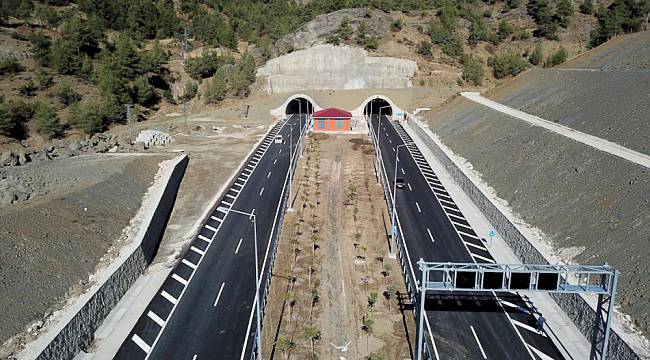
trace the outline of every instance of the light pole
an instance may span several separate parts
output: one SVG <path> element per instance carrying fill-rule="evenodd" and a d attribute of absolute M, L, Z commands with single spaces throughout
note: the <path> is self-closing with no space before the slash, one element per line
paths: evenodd
<path fill-rule="evenodd" d="M 395 161 L 394 178 L 393 184 L 392 201 L 393 206 L 392 217 L 392 237 L 396 245 L 396 183 L 398 163 L 398 159 L 399 149 L 402 147 L 412 144 L 412 142 L 408 142 L 397 146 L 396 149 Z M 389 256 L 394 256 L 392 245 L 389 251 Z"/>
<path fill-rule="evenodd" d="M 258 246 L 257 233 L 256 218 L 255 214 L 241 211 L 230 208 L 218 207 L 218 210 L 222 211 L 236 213 L 242 215 L 248 216 L 251 220 L 253 224 L 254 234 L 255 269 L 256 293 L 255 297 L 257 318 L 257 327 L 256 332 L 258 357 L 255 359 L 262 359 L 261 336 L 262 338 L 261 327 L 261 309 L 259 292 L 260 288 L 260 281 L 258 253 Z"/>

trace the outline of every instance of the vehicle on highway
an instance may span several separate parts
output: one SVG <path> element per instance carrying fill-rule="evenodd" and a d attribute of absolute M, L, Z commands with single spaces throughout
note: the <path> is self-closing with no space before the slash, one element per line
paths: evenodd
<path fill-rule="evenodd" d="M 403 178 L 399 177 L 396 180 L 396 184 L 395 184 L 397 188 L 402 189 L 400 188 L 404 188 L 405 184 L 405 182 Z"/>
<path fill-rule="evenodd" d="M 283 143 L 283 139 L 282 135 L 276 135 L 274 141 L 277 144 L 279 144 Z"/>

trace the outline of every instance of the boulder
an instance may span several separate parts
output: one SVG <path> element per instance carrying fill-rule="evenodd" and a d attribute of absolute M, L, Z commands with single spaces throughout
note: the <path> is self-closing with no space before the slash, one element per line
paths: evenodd
<path fill-rule="evenodd" d="M 0 166 L 15 166 L 19 165 L 19 161 L 18 157 L 14 152 L 10 151 L 4 151 L 0 156 Z"/>
<path fill-rule="evenodd" d="M 146 150 L 145 143 L 143 142 L 135 142 L 133 148 L 135 151 L 139 151 L 142 152 Z"/>

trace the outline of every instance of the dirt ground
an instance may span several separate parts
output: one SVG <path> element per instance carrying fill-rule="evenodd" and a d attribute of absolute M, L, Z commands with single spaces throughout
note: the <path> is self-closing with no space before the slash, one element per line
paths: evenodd
<path fill-rule="evenodd" d="M 415 338 L 414 323 L 398 261 L 387 257 L 388 247 L 386 232 L 388 221 L 382 189 L 376 182 L 373 163 L 374 153 L 372 146 L 365 136 L 317 134 L 308 140 L 294 180 L 297 191 L 294 195 L 293 212 L 288 213 L 284 221 L 263 328 L 263 349 L 266 358 L 323 359 L 361 359 L 373 355 L 378 359 L 410 359 Z"/>

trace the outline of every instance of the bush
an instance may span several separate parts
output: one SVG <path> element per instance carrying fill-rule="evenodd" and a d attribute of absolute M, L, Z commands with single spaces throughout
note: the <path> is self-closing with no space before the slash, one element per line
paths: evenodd
<path fill-rule="evenodd" d="M 646 21 L 646 17 L 648 13 L 647 5 L 647 1 L 614 0 L 607 8 L 601 7 L 597 13 L 598 25 L 590 34 L 590 46 L 595 47 L 605 42 L 615 35 L 640 31 L 643 25 Z"/>
<path fill-rule="evenodd" d="M 534 49 L 529 56 L 529 62 L 533 65 L 538 65 L 542 62 L 543 58 L 543 53 L 542 46 L 541 42 L 538 42 Z"/>
<path fill-rule="evenodd" d="M 431 58 L 432 54 L 432 47 L 431 43 L 426 41 L 422 41 L 419 45 L 417 51 L 418 53 L 426 58 Z"/>
<path fill-rule="evenodd" d="M 530 38 L 532 36 L 531 35 L 529 31 L 525 29 L 517 29 L 513 34 L 512 39 L 515 40 L 525 40 Z"/>
<path fill-rule="evenodd" d="M 582 14 L 591 15 L 594 13 L 594 6 L 592 0 L 583 0 L 579 7 L 579 10 Z"/>
<path fill-rule="evenodd" d="M 484 75 L 484 71 L 483 66 L 480 60 L 476 57 L 469 55 L 465 55 L 462 60 L 463 68 L 462 78 L 466 81 L 468 81 L 475 85 L 481 85 Z"/>
<path fill-rule="evenodd" d="M 184 89 L 184 93 L 181 97 L 181 101 L 185 102 L 189 101 L 195 97 L 197 93 L 198 89 L 198 84 L 192 81 L 188 81 L 185 85 Z"/>
<path fill-rule="evenodd" d="M 508 38 L 509 36 L 513 34 L 514 30 L 514 29 L 511 24 L 506 21 L 507 20 L 503 19 L 499 22 L 497 34 L 500 40 L 504 40 Z"/>
<path fill-rule="evenodd" d="M 224 77 L 223 72 L 219 71 L 208 83 L 205 93 L 206 103 L 217 103 L 225 99 L 227 95 L 228 89 L 228 85 Z"/>
<path fill-rule="evenodd" d="M 77 102 L 81 99 L 81 95 L 76 92 L 68 82 L 62 82 L 58 87 L 55 92 L 55 94 L 62 103 L 67 106 L 71 105 Z"/>
<path fill-rule="evenodd" d="M 81 130 L 85 133 L 91 135 L 103 131 L 104 127 L 104 121 L 103 114 L 101 110 L 103 108 L 102 104 L 95 102 L 90 102 L 82 105 L 75 103 L 70 107 L 70 114 L 68 120 L 74 127 Z"/>
<path fill-rule="evenodd" d="M 444 53 L 451 57 L 459 57 L 463 52 L 462 43 L 463 45 L 462 39 L 443 25 L 434 22 L 430 25 L 429 34 L 433 43 L 439 45 Z"/>
<path fill-rule="evenodd" d="M 398 32 L 402 29 L 403 25 L 402 21 L 400 19 L 396 19 L 391 23 L 390 30 L 393 32 Z"/>
<path fill-rule="evenodd" d="M 566 60 L 568 55 L 564 47 L 560 47 L 557 51 L 547 57 L 547 58 L 544 64 L 545 67 L 551 67 L 556 66 L 565 62 Z"/>
<path fill-rule="evenodd" d="M 49 105 L 43 102 L 36 102 L 34 105 L 34 114 L 33 116 L 36 123 L 37 131 L 42 135 L 52 138 L 57 138 L 62 136 L 64 132 L 64 129 L 57 115 Z"/>
<path fill-rule="evenodd" d="M 472 18 L 470 25 L 470 33 L 468 37 L 468 42 L 470 46 L 475 46 L 479 42 L 485 40 L 487 37 L 487 28 L 485 22 L 480 18 Z"/>
<path fill-rule="evenodd" d="M 29 79 L 27 82 L 18 88 L 20 94 L 26 96 L 30 97 L 35 95 L 36 90 L 38 89 L 33 80 Z"/>
<path fill-rule="evenodd" d="M 230 64 L 234 63 L 234 59 L 230 57 L 220 56 L 213 52 L 203 52 L 201 56 L 186 60 L 185 70 L 193 79 L 200 79 L 213 76 L 220 67 L 226 64 Z"/>
<path fill-rule="evenodd" d="M 377 38 L 373 37 L 366 37 L 363 42 L 363 45 L 364 49 L 369 50 L 373 50 L 377 49 L 378 43 L 378 42 Z"/>
<path fill-rule="evenodd" d="M 47 89 L 53 85 L 53 81 L 52 76 L 48 75 L 43 69 L 39 67 L 35 72 L 36 83 L 37 87 L 41 90 Z"/>
<path fill-rule="evenodd" d="M 24 68 L 18 61 L 15 57 L 8 57 L 0 59 L 0 75 L 11 74 L 15 74 L 23 71 Z"/>
<path fill-rule="evenodd" d="M 497 55 L 490 59 L 490 65 L 493 69 L 493 73 L 496 78 L 500 79 L 510 75 L 515 76 L 528 68 L 528 62 L 520 55 L 513 53 L 508 52 L 503 54 Z"/>
<path fill-rule="evenodd" d="M 573 14 L 574 10 L 573 5 L 571 0 L 559 0 L 557 4 L 556 16 L 561 26 L 567 28 L 570 22 L 570 19 Z"/>
<path fill-rule="evenodd" d="M 21 100 L 9 101 L 6 102 L 2 99 L 0 99 L 0 134 L 18 139 L 24 139 L 26 134 L 25 124 L 32 118 L 33 113 L 30 105 Z"/>
<path fill-rule="evenodd" d="M 144 74 L 135 79 L 133 86 L 133 97 L 136 103 L 145 106 L 149 105 L 154 98 L 154 88 L 149 82 L 148 78 Z"/>

